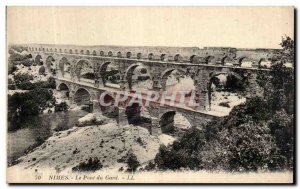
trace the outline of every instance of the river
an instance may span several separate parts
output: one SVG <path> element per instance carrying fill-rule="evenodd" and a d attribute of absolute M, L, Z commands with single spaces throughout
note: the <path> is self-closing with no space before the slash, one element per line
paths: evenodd
<path fill-rule="evenodd" d="M 43 114 L 31 117 L 26 125 L 29 125 L 25 128 L 21 128 L 16 131 L 9 131 L 7 137 L 7 158 L 8 163 L 9 163 L 23 155 L 25 150 L 30 146 L 36 143 L 36 138 L 48 138 L 55 132 L 54 129 L 58 127 L 65 130 L 70 128 L 74 126 L 78 119 L 89 113 L 82 110 L 75 110 L 77 111 L 59 112 L 48 114 Z"/>

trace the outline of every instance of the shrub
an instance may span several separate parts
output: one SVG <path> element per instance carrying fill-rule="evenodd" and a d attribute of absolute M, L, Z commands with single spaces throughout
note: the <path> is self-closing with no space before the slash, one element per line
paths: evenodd
<path fill-rule="evenodd" d="M 78 165 L 72 168 L 72 171 L 75 172 L 94 172 L 98 170 L 102 169 L 103 166 L 100 161 L 97 157 L 92 158 L 91 156 L 86 162 L 82 162 Z"/>
<path fill-rule="evenodd" d="M 135 154 L 131 151 L 129 151 L 127 155 L 127 161 L 126 159 L 127 166 L 128 168 L 127 167 L 127 172 L 135 172 L 140 165 L 140 164 Z"/>
<path fill-rule="evenodd" d="M 205 138 L 203 132 L 193 127 L 193 128 L 189 129 L 179 141 L 176 141 L 171 145 L 167 147 L 163 145 L 160 146 L 159 152 L 155 158 L 155 163 L 158 168 L 164 170 L 168 169 L 173 170 L 177 170 L 183 168 L 188 168 L 192 170 L 197 170 L 202 169 L 201 160 L 201 155 L 200 153 L 205 143 Z"/>
<path fill-rule="evenodd" d="M 62 102 L 58 104 L 55 104 L 55 112 L 68 111 L 69 107 L 67 103 L 66 102 Z"/>
<path fill-rule="evenodd" d="M 14 79 L 15 83 L 17 86 L 21 84 L 22 83 L 26 82 L 30 82 L 30 80 L 33 80 L 33 76 L 27 73 L 17 73 L 19 74 L 14 75 Z"/>

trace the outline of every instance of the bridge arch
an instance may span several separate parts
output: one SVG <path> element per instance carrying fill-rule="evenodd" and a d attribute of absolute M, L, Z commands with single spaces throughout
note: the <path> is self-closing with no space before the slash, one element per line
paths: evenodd
<path fill-rule="evenodd" d="M 137 53 L 137 59 L 141 59 L 142 57 L 142 53 Z"/>
<path fill-rule="evenodd" d="M 166 110 L 161 113 L 160 112 L 159 121 L 159 125 L 161 129 L 162 133 L 171 133 L 175 131 L 175 130 L 186 129 L 187 129 L 193 126 L 193 120 L 189 118 L 189 116 L 185 113 L 180 111 L 170 110 Z"/>
<path fill-rule="evenodd" d="M 131 52 L 127 52 L 126 54 L 126 58 L 131 58 L 132 54 Z"/>
<path fill-rule="evenodd" d="M 96 56 L 97 54 L 95 50 L 93 52 L 93 56 Z"/>
<path fill-rule="evenodd" d="M 62 82 L 63 83 L 58 84 L 56 88 L 57 90 L 62 92 L 62 94 L 63 92 L 65 96 L 69 99 L 70 88 L 67 84 Z"/>
<path fill-rule="evenodd" d="M 118 58 L 122 58 L 122 54 L 119 50 L 119 52 L 117 52 L 117 56 Z"/>
<path fill-rule="evenodd" d="M 46 59 L 46 63 L 47 71 L 50 72 L 51 72 L 51 69 L 55 69 L 55 58 L 54 60 L 53 56 L 48 56 Z"/>
<path fill-rule="evenodd" d="M 84 105 L 89 106 L 92 104 L 92 96 L 88 90 L 84 88 L 79 88 L 75 91 L 74 96 L 74 101 L 76 104 L 76 105 L 80 106 Z"/>
<path fill-rule="evenodd" d="M 112 57 L 113 56 L 113 52 L 111 51 L 109 51 L 108 54 L 109 57 Z"/>
<path fill-rule="evenodd" d="M 66 73 L 70 73 L 70 63 L 66 57 L 62 57 L 59 62 L 59 66 L 60 72 L 63 78 L 64 76 L 65 78 Z"/>
<path fill-rule="evenodd" d="M 209 56 L 205 57 L 205 63 L 208 64 L 212 62 L 212 60 L 216 57 L 212 56 Z"/>
<path fill-rule="evenodd" d="M 213 84 L 217 87 L 219 81 L 218 81 L 219 79 L 216 80 L 216 77 L 220 75 L 225 75 L 226 77 L 225 85 L 226 88 L 235 88 L 235 87 L 240 88 L 237 90 L 244 90 L 244 86 L 243 85 L 244 81 L 244 77 L 237 73 L 232 71 L 222 71 L 220 72 L 213 72 L 208 75 L 210 75 L 209 80 L 207 83 L 208 99 L 209 110 L 210 109 L 211 109 L 212 98 L 212 94 L 213 90 L 212 85 Z M 230 81 L 227 80 L 230 79 Z M 231 91 L 232 89 L 230 89 Z M 232 90 L 236 90 L 234 89 Z M 231 84 L 232 83 L 234 84 Z M 235 84 L 236 83 L 238 84 Z M 235 86 L 236 85 L 238 86 Z"/>
<path fill-rule="evenodd" d="M 182 69 L 170 68 L 168 69 L 167 69 L 164 71 L 162 73 L 160 79 L 161 77 L 161 83 L 163 91 L 166 91 L 167 89 L 167 82 L 168 78 L 172 73 L 173 72 L 177 70 L 177 71 L 181 73 L 185 73 L 186 71 Z"/>
<path fill-rule="evenodd" d="M 34 60 L 34 63 L 37 65 L 43 65 L 43 60 L 42 56 L 38 54 L 38 56 L 37 54 Z"/>
<path fill-rule="evenodd" d="M 166 61 L 168 61 L 168 57 L 167 54 L 161 54 L 160 58 L 161 60 L 162 61 L 168 62 Z"/>
<path fill-rule="evenodd" d="M 132 90 L 135 83 L 135 81 L 145 81 L 151 80 L 151 75 L 147 67 L 146 67 L 141 63 L 138 63 L 131 65 L 127 68 L 125 72 L 125 76 L 128 86 L 129 90 Z M 140 68 L 140 70 L 136 79 L 134 80 L 133 76 L 135 75 L 133 72 L 139 68 Z M 138 82 L 136 82 L 137 85 Z"/>
<path fill-rule="evenodd" d="M 80 59 L 76 64 L 75 69 L 75 71 L 78 81 L 81 81 L 82 77 L 85 81 L 89 82 L 94 83 L 95 76 L 93 66 L 88 60 L 84 59 Z"/>
<path fill-rule="evenodd" d="M 153 53 L 149 53 L 148 58 L 149 60 L 153 60 L 154 58 L 154 54 Z"/>
<path fill-rule="evenodd" d="M 104 51 L 100 51 L 100 56 L 105 56 L 105 55 Z"/>
<path fill-rule="evenodd" d="M 179 54 L 176 54 L 174 57 L 174 61 L 177 62 L 182 62 L 183 61 L 183 57 Z"/>
<path fill-rule="evenodd" d="M 105 86 L 107 86 L 109 80 L 114 84 L 118 84 L 120 79 L 119 71 L 116 67 L 115 69 L 110 69 L 112 70 L 108 71 L 109 66 L 112 66 L 113 68 L 113 63 L 111 62 L 106 62 L 102 64 L 101 64 L 99 68 L 98 73 L 99 73 L 101 78 L 104 85 Z"/>

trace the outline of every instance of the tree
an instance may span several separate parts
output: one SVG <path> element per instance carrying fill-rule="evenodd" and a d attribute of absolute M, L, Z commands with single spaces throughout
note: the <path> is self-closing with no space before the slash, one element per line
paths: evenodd
<path fill-rule="evenodd" d="M 140 164 L 135 154 L 130 150 L 127 155 L 127 159 L 126 162 L 128 167 L 127 170 L 129 172 L 135 172 L 140 165 Z"/>

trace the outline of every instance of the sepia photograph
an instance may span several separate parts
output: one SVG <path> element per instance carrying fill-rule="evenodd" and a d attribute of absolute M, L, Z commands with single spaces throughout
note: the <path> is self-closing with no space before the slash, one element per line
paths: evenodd
<path fill-rule="evenodd" d="M 295 98 L 295 8 L 291 6 L 234 7 L 165 7 L 35 6 L 6 6 L 6 79 L 7 85 L 6 182 L 11 184 L 22 183 L 39 184 L 43 183 L 118 184 L 295 184 Z"/>

